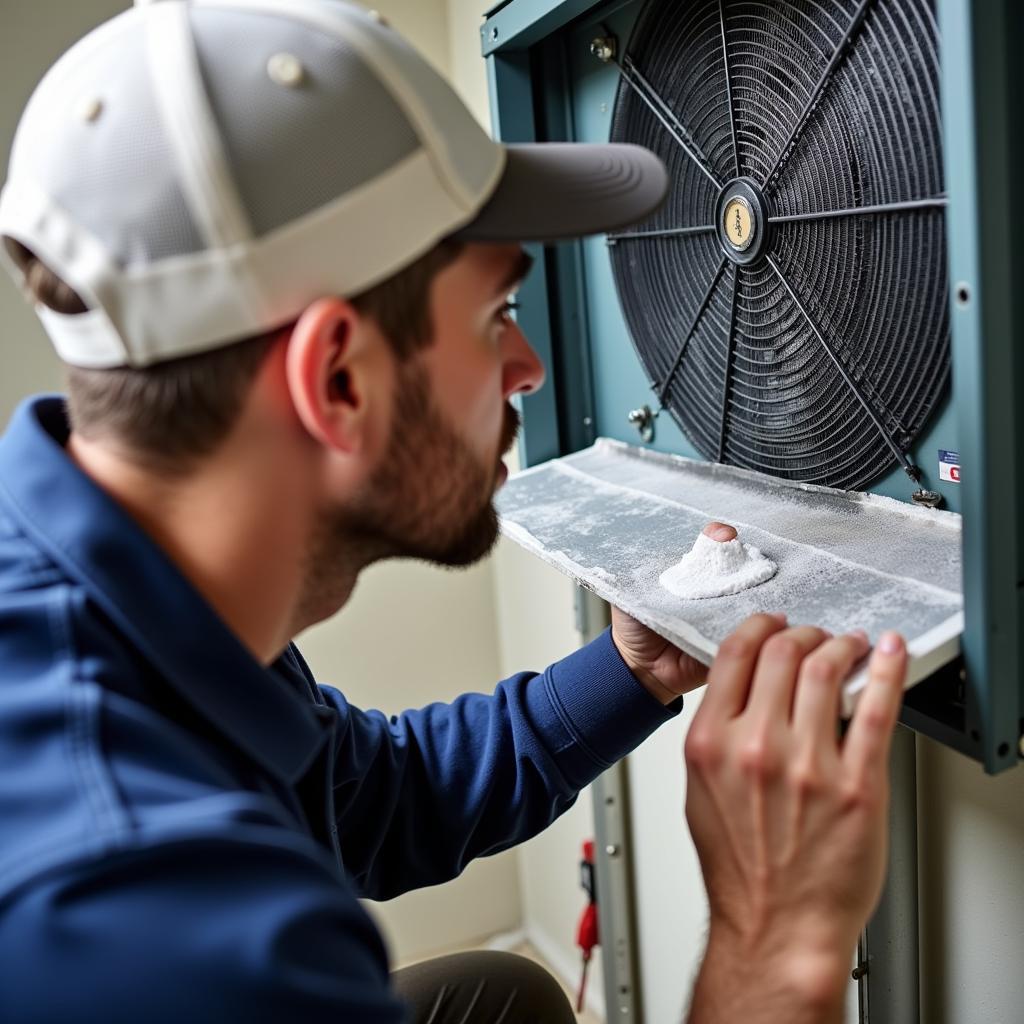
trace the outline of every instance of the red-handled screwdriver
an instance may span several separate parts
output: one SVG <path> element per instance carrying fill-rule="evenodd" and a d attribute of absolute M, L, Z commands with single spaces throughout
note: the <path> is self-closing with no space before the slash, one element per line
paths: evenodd
<path fill-rule="evenodd" d="M 588 897 L 588 903 L 581 915 L 577 929 L 576 942 L 582 953 L 582 973 L 577 995 L 576 1012 L 581 1012 L 583 1008 L 590 961 L 594 947 L 599 944 L 599 931 L 594 866 L 594 840 L 586 840 L 583 845 L 583 858 L 580 863 L 581 884 Z"/>

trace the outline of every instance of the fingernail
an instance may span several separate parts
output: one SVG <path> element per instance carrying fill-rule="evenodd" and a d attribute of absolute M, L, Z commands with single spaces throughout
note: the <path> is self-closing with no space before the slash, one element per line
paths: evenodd
<path fill-rule="evenodd" d="M 857 639 L 865 643 L 869 642 L 868 634 L 862 629 L 855 629 L 850 632 L 849 636 Z"/>
<path fill-rule="evenodd" d="M 788 619 L 787 614 L 782 612 L 777 612 L 773 613 L 769 613 L 770 617 L 773 618 L 781 624 L 784 625 L 787 623 Z"/>
<path fill-rule="evenodd" d="M 737 535 L 735 530 L 731 527 L 725 524 L 719 523 L 708 524 L 704 531 L 705 535 L 714 540 L 723 543 L 733 540 Z"/>
<path fill-rule="evenodd" d="M 903 647 L 902 637 L 897 633 L 893 631 L 888 631 L 883 633 L 878 642 L 877 649 L 884 654 L 890 655 L 899 654 Z"/>

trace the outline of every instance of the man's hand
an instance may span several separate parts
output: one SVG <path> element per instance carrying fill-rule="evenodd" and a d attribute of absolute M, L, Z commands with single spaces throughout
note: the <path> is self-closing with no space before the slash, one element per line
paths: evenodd
<path fill-rule="evenodd" d="M 708 690 L 687 735 L 687 815 L 708 890 L 711 916 L 708 949 L 695 992 L 689 1024 L 734 1021 L 756 1024 L 821 1024 L 841 1019 L 843 991 L 857 938 L 880 895 L 887 855 L 888 759 L 907 664 L 903 642 L 895 633 L 884 634 L 870 659 L 869 680 L 844 740 L 839 740 L 837 726 L 841 682 L 870 648 L 863 632 L 834 638 L 813 627 L 784 628 L 776 618 L 764 615 L 751 618 L 723 643 L 711 669 Z"/>
<path fill-rule="evenodd" d="M 703 684 L 708 676 L 708 668 L 619 609 L 612 607 L 612 637 L 621 656 L 636 677 L 657 699 L 666 704 Z M 725 524 L 713 522 L 703 529 L 704 534 L 720 542 L 732 541 L 737 535 L 735 529 Z"/>
<path fill-rule="evenodd" d="M 679 696 L 702 685 L 707 680 L 708 668 L 619 609 L 611 607 L 612 638 L 621 656 L 637 680 L 661 703 L 669 704 Z"/>

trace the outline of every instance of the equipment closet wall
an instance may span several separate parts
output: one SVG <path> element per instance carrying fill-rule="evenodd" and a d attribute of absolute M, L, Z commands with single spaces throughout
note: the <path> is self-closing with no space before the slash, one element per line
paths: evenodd
<path fill-rule="evenodd" d="M 1024 879 L 1024 823 L 1020 771 L 986 779 L 978 766 L 921 734 L 918 739 L 919 855 L 922 1020 L 943 1021 L 1024 1020 L 1024 988 L 1011 965 L 1024 948 L 1012 924 L 1021 911 L 1020 884 Z M 985 344 L 953 352 L 962 379 L 958 405 L 943 396 L 921 418 L 914 437 L 897 444 L 909 461 L 923 468 L 929 488 L 938 480 L 937 449 L 976 446 L 975 474 L 968 485 L 940 486 L 947 508 L 974 512 L 967 533 L 981 564 L 991 562 L 994 539 L 1008 536 L 1011 562 L 1017 554 L 1020 526 L 1015 516 L 1018 432 L 1013 396 L 1021 367 L 1012 354 L 1021 323 L 1014 299 L 993 313 L 1022 269 L 1007 228 L 994 224 L 1001 204 L 992 202 L 991 175 L 967 183 L 982 196 L 952 212 L 953 238 L 964 240 L 965 226 L 975 231 L 968 244 L 954 244 L 948 254 L 950 274 L 942 288 L 970 280 L 966 301 L 938 302 L 904 278 L 902 309 L 919 304 L 913 326 L 923 324 L 925 307 L 962 318 L 982 295 L 991 300 L 979 330 Z M 603 237 L 553 253 L 522 294 L 521 322 L 555 372 L 546 392 L 527 400 L 524 451 L 529 464 L 584 447 L 598 434 L 641 444 L 628 413 L 657 403 L 656 376 L 629 341 L 612 269 L 623 242 L 611 253 Z M 508 142 L 536 138 L 605 141 L 612 134 L 620 69 L 594 55 L 594 41 L 614 37 L 622 61 L 642 2 L 510 0 L 492 9 L 483 29 L 483 49 L 489 59 L 495 127 Z M 682 784 L 666 793 L 665 779 L 680 778 L 681 723 L 657 737 L 632 758 L 632 794 L 641 969 L 646 1021 L 677 1018 L 692 978 L 680 962 L 695 963 L 701 939 L 703 909 L 689 845 L 681 839 Z M 782 18 L 785 8 L 832 13 L 835 39 L 858 18 L 878 32 L 882 7 L 889 26 L 907 26 L 923 8 L 933 8 L 935 22 L 955 28 L 941 44 L 942 61 L 958 61 L 979 87 L 976 96 L 966 83 L 951 99 L 950 124 L 976 119 L 989 166 L 998 164 L 1004 188 L 1018 162 L 1010 111 L 1020 110 L 1020 78 L 1006 69 L 1017 62 L 1006 40 L 1017 37 L 1023 15 L 1009 4 L 941 0 L 938 6 L 916 3 L 804 3 L 681 0 L 670 5 L 681 21 L 691 11 L 728 9 L 730 17 Z M 706 458 L 708 445 L 683 413 L 686 435 L 666 411 L 655 422 L 654 448 Z M 1011 652 L 1004 671 L 989 663 L 993 699 L 985 712 L 1018 707 L 1016 655 Z M 893 462 L 893 472 L 876 472 L 856 486 L 908 500 L 910 492 L 903 468 Z M 963 198 L 969 145 L 953 159 L 951 186 Z M 1012 766 L 1016 753 L 1007 743 L 984 753 L 990 768 Z M 964 399 L 983 378 L 990 389 L 988 402 Z M 914 198 L 944 200 L 943 181 Z M 1019 722 L 999 719 L 1015 746 Z M 1001 643 L 983 630 L 986 659 Z M 923 251 L 934 254 L 944 243 L 941 229 Z M 675 279 L 675 290 L 684 300 L 693 283 Z M 720 61 L 710 44 L 695 60 Z M 690 301 L 691 312 L 704 292 L 705 280 Z M 984 22 L 999 29 L 970 35 Z M 1002 74 L 1001 91 L 984 92 Z M 990 379 L 998 363 L 1004 386 Z M 955 343 L 969 337 L 960 324 Z M 1005 619 L 993 632 L 1006 636 Z M 1011 510 L 999 524 L 998 509 Z M 728 318 L 727 300 L 718 317 Z M 1013 697 L 1001 705 L 1000 691 Z M 857 197 L 848 206 L 872 201 Z"/>

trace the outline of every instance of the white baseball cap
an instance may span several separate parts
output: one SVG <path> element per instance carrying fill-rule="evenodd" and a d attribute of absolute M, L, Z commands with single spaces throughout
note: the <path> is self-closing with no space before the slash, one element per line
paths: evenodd
<path fill-rule="evenodd" d="M 79 293 L 90 311 L 65 316 L 37 305 L 37 311 L 62 360 L 81 367 L 141 366 L 215 348 L 287 324 L 323 295 L 352 296 L 386 279 L 453 234 L 476 241 L 550 241 L 610 230 L 637 221 L 658 207 L 667 189 L 667 174 L 657 157 L 638 146 L 554 144 L 503 146 L 489 139 L 451 88 L 402 38 L 359 8 L 336 0 L 159 0 L 137 5 L 91 32 L 60 59 L 38 85 L 19 123 L 0 203 L 0 233 L 22 243 Z"/>

